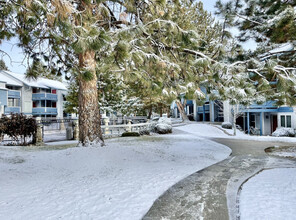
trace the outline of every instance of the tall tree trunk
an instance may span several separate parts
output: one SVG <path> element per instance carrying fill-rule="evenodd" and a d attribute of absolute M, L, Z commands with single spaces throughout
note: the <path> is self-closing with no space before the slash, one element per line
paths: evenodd
<path fill-rule="evenodd" d="M 79 79 L 79 138 L 79 142 L 83 145 L 81 146 L 86 146 L 99 143 L 104 144 L 102 136 L 101 128 L 100 113 L 98 103 L 97 77 L 95 70 L 96 65 L 95 56 L 95 52 L 91 51 L 88 51 L 79 55 L 79 64 L 80 68 L 86 67 L 87 69 L 91 71 L 93 76 L 91 80 L 86 80 L 80 72 Z"/>
<path fill-rule="evenodd" d="M 180 100 L 177 100 L 176 103 L 179 111 L 181 115 L 183 123 L 185 121 L 189 121 L 189 120 L 186 113 L 185 114 L 185 109 L 183 104 L 182 104 Z"/>
<path fill-rule="evenodd" d="M 148 119 L 151 119 L 153 109 L 151 104 L 151 106 L 149 108 Z"/>
<path fill-rule="evenodd" d="M 158 107 L 159 105 L 160 117 L 164 116 L 163 115 L 163 112 L 162 103 L 159 103 Z"/>
<path fill-rule="evenodd" d="M 168 106 L 167 109 L 167 117 L 170 118 L 171 117 L 170 113 L 171 115 L 170 106 Z"/>

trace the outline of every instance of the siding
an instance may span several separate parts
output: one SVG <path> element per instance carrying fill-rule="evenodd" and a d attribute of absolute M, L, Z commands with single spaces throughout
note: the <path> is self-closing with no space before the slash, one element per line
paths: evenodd
<path fill-rule="evenodd" d="M 0 105 L 7 105 L 7 90 L 4 90 L 0 89 L 0 100 L 1 104 Z"/>

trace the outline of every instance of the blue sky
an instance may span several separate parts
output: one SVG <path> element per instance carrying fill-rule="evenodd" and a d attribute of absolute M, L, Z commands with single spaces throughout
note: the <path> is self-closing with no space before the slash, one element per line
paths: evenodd
<path fill-rule="evenodd" d="M 4 42 L 0 45 L 0 49 L 4 51 L 10 55 L 11 59 L 10 59 L 6 56 L 3 57 L 4 60 L 9 69 L 13 72 L 18 73 L 25 73 L 27 65 L 27 61 L 25 59 L 24 61 L 24 56 L 21 49 L 17 47 L 17 41 L 18 40 L 14 39 L 9 42 Z M 200 0 L 204 3 L 204 8 L 214 14 L 215 9 L 214 7 L 216 0 Z M 253 42 L 248 42 L 243 46 L 246 48 L 255 48 L 255 43 Z M 232 32 L 236 32 L 235 30 Z"/>

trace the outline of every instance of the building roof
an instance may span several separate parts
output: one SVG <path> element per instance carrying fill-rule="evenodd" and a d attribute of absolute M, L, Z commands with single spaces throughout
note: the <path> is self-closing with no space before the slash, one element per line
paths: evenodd
<path fill-rule="evenodd" d="M 6 83 L 7 85 L 18 86 L 23 86 L 23 84 L 17 80 L 7 76 L 3 74 L 1 74 L 0 79 L 0 81 Z M 0 71 L 0 73 L 2 72 L 4 71 Z"/>
<path fill-rule="evenodd" d="M 56 80 L 52 80 L 44 78 L 41 78 L 41 77 L 35 80 L 36 79 L 30 79 L 26 78 L 26 76 L 22 74 L 19 74 L 8 71 L 1 71 L 12 77 L 18 81 L 22 82 L 22 83 L 31 87 L 44 88 L 46 89 L 51 88 L 61 90 L 67 90 L 66 85 L 61 82 Z M 1 75 L 1 79 L 2 81 L 2 77 Z M 5 76 L 8 78 L 11 78 L 9 77 Z M 5 75 L 3 74 L 2 74 L 3 76 Z M 9 84 L 8 82 L 7 84 Z M 22 86 L 21 84 L 20 86 Z"/>

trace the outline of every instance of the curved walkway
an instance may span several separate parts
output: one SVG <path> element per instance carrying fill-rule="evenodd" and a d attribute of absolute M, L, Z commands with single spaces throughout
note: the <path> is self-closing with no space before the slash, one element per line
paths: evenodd
<path fill-rule="evenodd" d="M 225 145 L 232 149 L 232 154 L 226 159 L 216 164 L 195 173 L 189 176 L 176 184 L 169 189 L 160 197 L 155 201 L 153 205 L 143 218 L 144 220 L 167 219 L 171 220 L 178 219 L 186 219 L 190 220 L 195 219 L 216 220 L 238 219 L 237 194 L 242 184 L 251 176 L 264 169 L 279 167 L 296 167 L 295 160 L 291 160 L 287 159 L 269 156 L 264 151 L 264 149 L 275 145 L 282 146 L 291 146 L 296 144 L 291 143 L 242 140 L 221 138 L 210 139 Z"/>

